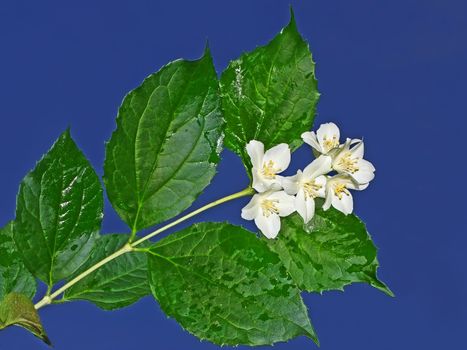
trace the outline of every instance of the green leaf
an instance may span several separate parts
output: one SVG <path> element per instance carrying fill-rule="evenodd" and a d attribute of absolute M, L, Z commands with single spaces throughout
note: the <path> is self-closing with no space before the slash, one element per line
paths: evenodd
<path fill-rule="evenodd" d="M 150 294 L 147 275 L 147 259 L 146 254 L 138 252 L 129 252 L 111 261 L 77 283 L 66 291 L 63 301 L 78 300 L 87 300 L 106 310 L 111 310 L 127 306 L 137 301 L 142 297 Z M 100 237 L 88 260 L 83 266 L 78 273 L 94 265 L 110 255 L 126 244 L 129 239 L 129 235 L 119 234 L 113 234 L 109 235 L 104 235 Z"/>
<path fill-rule="evenodd" d="M 168 64 L 159 71 L 145 79 L 144 83 L 126 96 L 119 111 L 117 119 L 117 127 L 107 145 L 104 180 L 110 201 L 120 216 L 135 232 L 164 221 L 177 215 L 190 206 L 197 197 L 210 182 L 215 173 L 221 149 L 223 121 L 221 112 L 217 76 L 208 49 L 201 59 L 194 61 L 178 60 Z"/>
<path fill-rule="evenodd" d="M 148 262 L 150 283 L 152 292 L 166 314 L 174 318 L 186 329 L 199 338 L 208 340 L 220 345 L 261 345 L 284 341 L 300 335 L 308 336 L 317 342 L 317 338 L 309 319 L 298 289 L 287 273 L 278 256 L 269 250 L 266 243 L 258 238 L 252 233 L 240 227 L 225 223 L 202 223 L 190 227 L 161 240 L 151 248 Z"/>
<path fill-rule="evenodd" d="M 51 345 L 51 343 L 44 330 L 38 315 L 31 300 L 26 295 L 15 293 L 9 293 L 0 303 L 0 330 L 14 325 L 22 327 L 26 329 L 45 342 L 46 344 Z"/>
<path fill-rule="evenodd" d="M 292 13 L 290 23 L 268 44 L 245 54 L 230 63 L 227 69 L 223 73 L 220 80 L 222 97 L 222 105 L 226 122 L 226 130 L 225 143 L 227 147 L 241 156 L 245 165 L 249 168 L 250 161 L 245 149 L 246 144 L 253 139 L 263 142 L 266 149 L 280 143 L 288 143 L 293 150 L 302 144 L 301 134 L 311 129 L 319 96 L 315 74 L 315 66 L 308 45 L 297 31 L 295 20 Z"/>
<path fill-rule="evenodd" d="M 49 285 L 68 277 L 85 261 L 98 235 L 102 218 L 103 202 L 102 189 L 97 175 L 85 157 L 75 144 L 68 130 L 62 134 L 49 151 L 37 164 L 34 170 L 29 173 L 21 183 L 17 199 L 16 218 L 13 237 L 25 264 L 34 275 Z"/>
<path fill-rule="evenodd" d="M 344 286 L 357 282 L 365 282 L 393 297 L 393 295 L 389 288 L 377 278 L 378 261 L 377 256 L 377 250 L 366 230 L 364 223 L 354 215 L 345 215 L 332 208 L 327 211 L 317 210 L 313 219 L 306 225 L 297 213 L 282 220 L 282 227 L 277 239 L 268 241 L 270 248 L 278 254 L 294 280 L 301 289 L 312 292 L 321 292 L 329 290 L 343 290 Z"/>
<path fill-rule="evenodd" d="M 36 290 L 36 282 L 34 278 L 25 266 L 17 250 L 12 237 L 13 226 L 13 222 L 10 222 L 4 227 L 0 229 L 0 301 L 9 293 L 14 292 L 23 294 L 32 299 L 34 297 Z"/>

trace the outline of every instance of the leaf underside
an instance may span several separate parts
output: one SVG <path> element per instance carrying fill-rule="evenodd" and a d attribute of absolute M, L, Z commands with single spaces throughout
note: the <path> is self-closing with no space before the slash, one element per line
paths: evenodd
<path fill-rule="evenodd" d="M 37 164 L 34 170 L 29 173 L 22 181 L 17 198 L 16 218 L 13 237 L 25 264 L 34 275 L 49 285 L 68 277 L 84 262 L 92 248 L 101 224 L 103 205 L 102 191 L 99 179 L 90 164 L 75 144 L 67 129 L 59 138 L 50 150 Z"/>
<path fill-rule="evenodd" d="M 282 229 L 277 239 L 268 241 L 270 248 L 278 254 L 286 267 L 289 273 L 300 288 L 310 292 L 321 292 L 329 290 L 343 290 L 344 286 L 357 282 L 365 282 L 391 296 L 394 296 L 387 286 L 377 278 L 378 261 L 377 256 L 377 250 L 362 221 L 354 215 L 345 215 L 332 208 L 327 211 L 317 210 L 315 216 L 308 224 L 304 224 L 302 219 L 297 213 L 282 220 Z"/>
<path fill-rule="evenodd" d="M 305 335 L 317 342 L 316 335 L 308 317 L 307 310 L 301 298 L 299 290 L 286 272 L 278 256 L 269 250 L 267 244 L 248 231 L 240 227 L 225 223 L 203 223 L 194 225 L 156 243 L 151 249 L 148 258 L 149 280 L 153 294 L 167 315 L 173 317 L 187 330 L 199 338 L 208 340 L 219 345 L 263 345 L 288 340 L 300 335 Z"/>
<path fill-rule="evenodd" d="M 222 145 L 223 118 L 221 112 L 217 77 L 208 49 L 201 59 L 194 61 L 178 60 L 170 63 L 144 81 L 142 85 L 128 94 L 121 105 L 117 119 L 117 127 L 107 145 L 104 180 L 111 203 L 120 216 L 135 232 L 174 217 L 190 206 L 197 197 L 210 182 L 215 173 Z"/>
<path fill-rule="evenodd" d="M 74 300 L 86 300 L 92 302 L 102 309 L 111 310 L 127 306 L 137 301 L 142 297 L 150 294 L 147 275 L 147 258 L 145 253 L 132 252 L 123 255 L 111 261 L 67 290 L 64 296 L 63 300 L 69 301 Z M 91 253 L 90 257 L 83 266 L 77 273 L 78 274 L 110 255 L 127 243 L 129 239 L 129 235 L 121 234 L 108 234 L 100 237 Z"/>
<path fill-rule="evenodd" d="M 246 167 L 250 169 L 250 162 L 245 150 L 246 143 L 254 139 L 263 142 L 266 149 L 280 143 L 288 143 L 293 150 L 302 144 L 301 134 L 311 129 L 319 96 L 315 74 L 315 66 L 308 45 L 298 32 L 293 14 L 290 23 L 268 44 L 245 54 L 230 63 L 227 69 L 223 72 L 220 80 L 222 97 L 222 105 L 226 122 L 226 132 L 225 143 L 228 148 L 240 155 Z"/>
<path fill-rule="evenodd" d="M 34 305 L 28 297 L 22 294 L 14 293 L 9 293 L 0 303 L 0 330 L 12 326 L 19 326 L 26 329 L 49 345 L 52 345 L 44 330 L 37 312 L 34 307 Z"/>

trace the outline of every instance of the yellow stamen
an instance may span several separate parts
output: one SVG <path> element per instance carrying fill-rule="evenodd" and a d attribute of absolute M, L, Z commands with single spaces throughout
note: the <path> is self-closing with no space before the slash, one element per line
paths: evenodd
<path fill-rule="evenodd" d="M 319 184 L 316 183 L 315 180 L 311 180 L 311 181 L 306 182 L 303 184 L 303 188 L 306 196 L 309 198 L 315 198 L 318 196 L 318 192 L 323 186 Z"/>
<path fill-rule="evenodd" d="M 324 150 L 326 153 L 330 150 L 338 146 L 339 144 L 339 142 L 336 135 L 333 135 L 332 138 L 330 138 L 328 139 L 327 135 L 324 135 L 323 138 L 323 144 Z"/>
<path fill-rule="evenodd" d="M 278 214 L 279 212 L 278 207 L 277 209 L 276 203 L 279 201 L 275 200 L 271 200 L 265 199 L 261 202 L 261 208 L 263 212 L 263 216 L 268 217 L 272 214 Z"/>
<path fill-rule="evenodd" d="M 264 177 L 268 179 L 274 179 L 276 174 L 276 173 L 280 171 L 280 169 L 274 167 L 275 163 L 271 160 L 267 161 L 269 162 L 263 164 L 263 168 L 261 172 Z"/>
<path fill-rule="evenodd" d="M 354 158 L 352 158 L 352 153 L 350 152 L 346 152 L 339 160 L 337 166 L 338 164 L 338 167 L 349 173 L 353 174 L 359 170 L 358 165 L 357 167 L 358 159 Z"/>
<path fill-rule="evenodd" d="M 334 192 L 336 196 L 337 196 L 339 200 L 342 200 L 344 194 L 348 196 L 350 195 L 350 193 L 346 187 L 346 185 L 342 183 L 338 183 L 334 184 Z"/>

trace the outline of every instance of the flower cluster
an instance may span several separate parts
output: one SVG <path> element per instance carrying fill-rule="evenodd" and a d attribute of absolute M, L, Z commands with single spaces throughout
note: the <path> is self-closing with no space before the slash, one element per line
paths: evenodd
<path fill-rule="evenodd" d="M 317 132 L 306 132 L 302 134 L 302 139 L 313 148 L 316 159 L 302 170 L 298 170 L 296 175 L 288 177 L 279 175 L 289 167 L 292 152 L 287 144 L 278 144 L 265 152 L 263 143 L 255 140 L 250 141 L 246 147 L 247 152 L 250 157 L 252 165 L 252 187 L 258 192 L 242 210 L 242 218 L 249 220 L 254 220 L 256 225 L 267 238 L 275 238 L 281 229 L 280 217 L 287 216 L 297 211 L 306 224 L 313 218 L 315 211 L 315 198 L 325 198 L 323 209 L 327 210 L 332 206 L 347 215 L 353 211 L 353 199 L 349 190 L 364 190 L 374 177 L 375 168 L 371 163 L 364 159 L 364 144 L 361 139 L 348 139 L 340 145 L 340 130 L 334 123 L 321 124 Z"/>

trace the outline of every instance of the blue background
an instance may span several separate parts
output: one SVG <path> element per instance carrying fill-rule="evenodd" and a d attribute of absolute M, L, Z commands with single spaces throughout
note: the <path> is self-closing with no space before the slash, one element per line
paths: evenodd
<path fill-rule="evenodd" d="M 1 0 L 0 7 L 0 225 L 13 218 L 18 183 L 65 128 L 70 125 L 74 137 L 98 171 L 102 173 L 104 142 L 111 134 L 117 109 L 124 95 L 168 61 L 181 57 L 193 59 L 199 57 L 208 37 L 218 72 L 244 51 L 266 43 L 288 22 L 290 1 L 294 6 L 299 29 L 310 44 L 316 61 L 321 97 L 315 125 L 332 120 L 340 125 L 345 136 L 365 137 L 367 156 L 377 167 L 377 177 L 368 190 L 356 195 L 356 213 L 363 218 L 380 250 L 380 277 L 389 284 L 398 297 L 392 299 L 366 285 L 351 285 L 346 291 L 304 296 L 324 350 L 364 349 L 466 349 L 465 334 L 467 327 L 467 281 L 465 269 L 467 179 L 465 148 L 467 57 L 467 3 L 462 0 L 341 0 L 275 1 L 269 0 L 203 1 L 39 1 Z M 56 349 L 218 349 L 214 345 L 200 342 L 166 317 L 149 296 L 128 308 L 110 314 L 88 303 L 79 302 L 42 309 L 41 316 Z M 247 179 L 237 157 L 225 150 L 219 173 L 212 184 L 196 203 L 195 207 L 245 187 Z M 47 349 L 41 343 L 17 327 L 0 333 L 0 349 Z M 247 200 L 239 200 L 214 209 L 202 215 L 197 220 L 226 220 L 241 224 L 240 210 Z M 103 232 L 121 232 L 127 230 L 107 202 Z M 284 344 L 275 345 L 275 349 L 315 349 L 309 339 L 299 338 Z M 307 164 L 309 151 L 303 147 L 295 155 L 292 169 Z"/>

